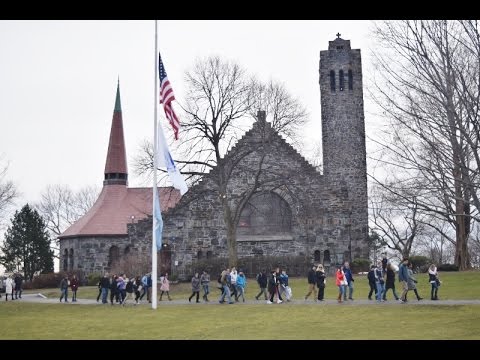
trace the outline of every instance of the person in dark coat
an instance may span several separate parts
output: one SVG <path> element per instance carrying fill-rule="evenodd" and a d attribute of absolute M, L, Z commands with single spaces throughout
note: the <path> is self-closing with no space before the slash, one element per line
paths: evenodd
<path fill-rule="evenodd" d="M 268 282 L 268 289 L 270 294 L 270 298 L 267 303 L 272 304 L 274 300 L 274 296 L 277 295 L 277 303 L 279 304 L 283 302 L 283 300 L 278 290 L 279 283 L 279 279 L 277 276 L 277 271 L 275 268 L 272 272 Z"/>
<path fill-rule="evenodd" d="M 256 300 L 259 300 L 259 298 L 263 293 L 264 295 L 265 300 L 268 300 L 267 289 L 267 285 L 268 279 L 265 270 L 261 270 L 257 275 L 256 279 L 258 284 L 260 288 L 260 292 L 255 296 Z"/>
<path fill-rule="evenodd" d="M 390 262 L 387 265 L 386 276 L 385 287 L 385 291 L 383 295 L 383 300 L 387 301 L 386 296 L 386 294 L 389 289 L 392 289 L 393 294 L 395 298 L 395 300 L 399 300 L 399 297 L 396 292 L 395 287 L 395 273 Z"/>
<path fill-rule="evenodd" d="M 307 275 L 308 286 L 308 292 L 305 296 L 305 300 L 313 293 L 315 301 L 317 301 L 316 286 L 316 267 L 314 264 L 311 269 L 309 271 Z"/>
<path fill-rule="evenodd" d="M 68 302 L 68 292 L 69 282 L 68 277 L 66 274 L 62 280 L 61 280 L 60 284 L 61 294 L 60 298 L 60 302 L 62 302 L 62 299 L 65 298 L 65 302 Z"/>
<path fill-rule="evenodd" d="M 324 301 L 325 280 L 326 279 L 323 266 L 321 263 L 317 268 L 316 273 L 316 282 L 318 289 L 318 295 L 317 299 L 320 301 Z"/>
<path fill-rule="evenodd" d="M 15 299 L 22 298 L 22 288 L 23 278 L 21 274 L 16 274 L 15 279 L 14 277 L 15 287 Z"/>
<path fill-rule="evenodd" d="M 77 300 L 77 292 L 79 285 L 79 281 L 75 274 L 73 276 L 70 282 L 70 286 L 72 290 L 72 302 L 76 302 Z"/>
<path fill-rule="evenodd" d="M 369 294 L 368 295 L 368 299 L 371 300 L 372 300 L 372 295 L 374 291 L 375 293 L 375 298 L 377 294 L 377 290 L 375 278 L 375 270 L 376 266 L 372 264 L 369 271 L 367 276 L 370 288 Z"/>
<path fill-rule="evenodd" d="M 118 288 L 117 281 L 118 276 L 114 274 L 113 276 L 112 274 L 110 285 L 110 301 L 112 306 L 113 304 L 113 303 L 114 297 L 117 304 L 120 300 L 119 297 L 120 293 Z"/>

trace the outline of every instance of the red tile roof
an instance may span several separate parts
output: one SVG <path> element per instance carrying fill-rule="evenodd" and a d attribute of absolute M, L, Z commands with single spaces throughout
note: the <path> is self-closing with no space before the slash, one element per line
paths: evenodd
<path fill-rule="evenodd" d="M 124 185 L 106 185 L 103 188 L 97 200 L 90 210 L 59 236 L 60 239 L 65 238 L 77 237 L 100 236 L 127 235 L 127 224 L 132 222 L 132 215 L 135 222 L 146 218 L 152 214 L 152 188 L 129 188 Z M 159 189 L 161 208 L 163 212 L 175 206 L 181 198 L 180 192 L 172 187 L 163 187 Z"/>

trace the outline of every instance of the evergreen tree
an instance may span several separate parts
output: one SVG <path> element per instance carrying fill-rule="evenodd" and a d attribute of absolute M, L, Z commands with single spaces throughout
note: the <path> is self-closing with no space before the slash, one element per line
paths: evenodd
<path fill-rule="evenodd" d="M 22 271 L 25 279 L 32 280 L 35 273 L 49 273 L 54 271 L 53 252 L 50 248 L 50 237 L 45 222 L 35 209 L 26 204 L 20 212 L 16 211 L 11 226 L 7 229 L 3 246 L 0 246 L 1 253 L 0 262 L 8 271 Z"/>

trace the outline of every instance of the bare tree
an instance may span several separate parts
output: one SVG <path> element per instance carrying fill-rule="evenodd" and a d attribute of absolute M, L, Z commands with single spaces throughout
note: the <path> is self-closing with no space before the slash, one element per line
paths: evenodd
<path fill-rule="evenodd" d="M 4 215 L 5 215 L 9 207 L 13 205 L 14 201 L 18 194 L 16 187 L 13 182 L 6 179 L 8 168 L 8 164 L 4 165 L 0 164 L 0 226 L 4 219 Z"/>
<path fill-rule="evenodd" d="M 74 192 L 68 185 L 49 185 L 41 195 L 41 201 L 34 206 L 44 219 L 48 230 L 50 231 L 54 244 L 53 249 L 59 251 L 58 236 L 61 234 L 71 225 L 87 212 L 92 207 L 98 196 L 99 192 L 99 188 L 95 186 L 88 186 L 81 188 L 78 192 Z"/>
<path fill-rule="evenodd" d="M 418 213 L 418 208 L 415 196 L 410 203 L 405 203 L 397 201 L 399 197 L 393 196 L 385 187 L 377 186 L 373 192 L 374 196 L 370 197 L 371 209 L 371 217 L 373 224 L 371 228 L 373 232 L 377 233 L 383 240 L 385 245 L 399 255 L 399 258 L 409 257 L 416 238 L 421 235 L 425 228 L 424 221 L 421 220 L 426 216 Z"/>
<path fill-rule="evenodd" d="M 377 26 L 375 34 L 380 43 L 375 55 L 379 77 L 375 82 L 373 98 L 383 111 L 383 115 L 389 118 L 389 126 L 377 141 L 385 151 L 377 160 L 384 163 L 390 175 L 391 191 L 401 201 L 415 206 L 417 211 L 449 223 L 455 230 L 455 242 L 456 248 L 455 263 L 461 269 L 469 268 L 468 241 L 472 219 L 478 221 L 478 163 L 472 160 L 477 158 L 478 131 L 474 131 L 474 123 L 478 117 L 478 91 L 480 80 L 478 74 L 480 55 L 477 28 L 473 22 L 446 21 L 387 21 Z M 413 190 L 417 195 L 414 202 L 410 194 Z"/>
<path fill-rule="evenodd" d="M 236 230 L 242 211 L 255 194 L 280 186 L 279 181 L 281 174 L 275 172 L 266 165 L 266 161 L 271 154 L 273 145 L 269 143 L 273 129 L 291 141 L 295 141 L 295 131 L 307 118 L 307 113 L 302 105 L 288 94 L 283 85 L 270 80 L 267 85 L 263 85 L 253 78 L 247 76 L 245 71 L 237 64 L 221 60 L 217 57 L 210 57 L 204 60 L 197 60 L 192 70 L 186 73 L 187 92 L 182 121 L 182 142 L 176 149 L 180 156 L 177 162 L 191 184 L 195 184 L 208 173 L 213 176 L 216 187 L 217 197 L 222 207 L 227 236 L 227 242 L 230 266 L 235 265 L 237 261 Z M 258 110 L 264 110 L 266 119 L 257 121 L 258 132 L 255 140 L 241 148 L 237 146 L 234 152 L 229 152 L 255 120 Z M 153 152 L 147 148 L 137 168 L 145 171 L 153 163 L 152 158 Z M 242 191 L 234 191 L 231 180 L 242 176 L 249 179 L 247 187 Z M 224 156 L 229 153 L 228 160 Z"/>

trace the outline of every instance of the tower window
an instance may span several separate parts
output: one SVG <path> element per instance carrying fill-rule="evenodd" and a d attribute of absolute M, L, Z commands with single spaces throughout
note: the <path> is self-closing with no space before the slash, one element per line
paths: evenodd
<path fill-rule="evenodd" d="M 344 90 L 344 74 L 343 70 L 340 70 L 339 73 L 339 90 L 342 91 Z"/>
<path fill-rule="evenodd" d="M 331 261 L 330 252 L 329 250 L 325 250 L 324 252 L 324 256 L 323 263 L 325 266 L 330 266 Z"/>
<path fill-rule="evenodd" d="M 336 91 L 335 78 L 335 73 L 332 69 L 330 72 L 330 83 L 331 91 L 334 92 Z"/>
<path fill-rule="evenodd" d="M 68 270 L 68 249 L 66 249 L 64 250 L 63 263 L 63 270 L 66 271 Z"/>
<path fill-rule="evenodd" d="M 74 251 L 71 247 L 69 254 L 69 265 L 68 263 L 70 270 L 73 270 L 74 262 Z"/>
<path fill-rule="evenodd" d="M 349 90 L 353 90 L 353 77 L 352 70 L 348 70 L 348 82 Z"/>

